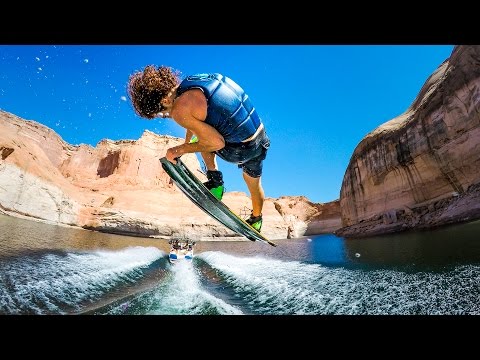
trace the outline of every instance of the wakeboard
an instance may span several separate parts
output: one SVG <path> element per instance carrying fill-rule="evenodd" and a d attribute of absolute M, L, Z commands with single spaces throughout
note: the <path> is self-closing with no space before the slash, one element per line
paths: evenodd
<path fill-rule="evenodd" d="M 160 159 L 163 168 L 180 190 L 196 205 L 206 213 L 234 232 L 243 236 L 252 241 L 259 241 L 267 243 L 273 246 L 278 245 L 268 239 L 251 226 L 234 212 L 224 203 L 216 198 L 209 190 L 188 168 L 178 157 L 175 165 L 164 157 Z"/>

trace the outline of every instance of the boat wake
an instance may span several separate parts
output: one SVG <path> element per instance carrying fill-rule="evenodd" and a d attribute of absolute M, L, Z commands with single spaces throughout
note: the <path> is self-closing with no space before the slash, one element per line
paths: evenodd
<path fill-rule="evenodd" d="M 70 252 L 51 252 L 6 259 L 0 261 L 0 314 L 53 314 L 82 313 L 89 306 L 93 314 L 205 315 L 238 315 L 247 314 L 298 315 L 379 314 L 388 315 L 403 314 L 480 314 L 480 265 L 461 265 L 445 270 L 409 272 L 396 269 L 358 269 L 326 266 L 298 261 L 273 259 L 266 256 L 246 256 L 230 255 L 220 251 L 207 251 L 196 254 L 193 260 L 169 263 L 169 254 L 153 247 L 134 247 L 116 251 Z"/>
<path fill-rule="evenodd" d="M 228 287 L 248 307 L 247 311 L 256 314 L 294 315 L 377 314 L 480 314 L 480 305 L 478 301 L 480 294 L 480 266 L 472 265 L 462 265 L 446 272 L 428 272 L 424 271 L 411 273 L 388 269 L 369 270 L 325 267 L 318 264 L 308 264 L 296 261 L 284 261 L 260 257 L 238 257 L 219 252 L 209 251 L 197 256 L 210 265 L 220 279 L 224 288 Z"/>
<path fill-rule="evenodd" d="M 7 314 L 63 314 L 79 311 L 83 305 L 96 301 L 104 295 L 123 284 L 129 284 L 134 283 L 144 276 L 144 272 L 151 264 L 165 255 L 162 251 L 153 247 L 131 247 L 119 251 L 67 252 L 49 252 L 9 259 L 0 263 L 0 313 Z"/>

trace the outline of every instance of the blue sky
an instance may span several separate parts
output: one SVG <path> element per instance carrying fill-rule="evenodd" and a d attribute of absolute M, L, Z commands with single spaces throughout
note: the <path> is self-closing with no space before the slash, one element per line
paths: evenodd
<path fill-rule="evenodd" d="M 113 140 L 138 139 L 145 129 L 161 134 L 183 137 L 186 132 L 171 119 L 146 120 L 136 116 L 126 94 L 126 86 L 129 75 L 149 64 L 170 66 L 181 71 L 183 76 L 196 73 L 219 72 L 232 78 L 246 90 L 265 124 L 272 143 L 264 167 L 262 182 L 267 197 L 305 195 L 310 201 L 322 203 L 338 199 L 344 174 L 352 153 L 363 137 L 380 125 L 401 114 L 411 105 L 425 81 L 440 64 L 450 56 L 454 45 L 0 45 L 0 108 L 28 120 L 35 120 L 53 129 L 67 142 L 74 145 L 84 143 L 94 146 L 101 140 L 107 138 Z M 247 191 L 239 168 L 220 159 L 218 163 L 223 172 L 227 191 Z"/>

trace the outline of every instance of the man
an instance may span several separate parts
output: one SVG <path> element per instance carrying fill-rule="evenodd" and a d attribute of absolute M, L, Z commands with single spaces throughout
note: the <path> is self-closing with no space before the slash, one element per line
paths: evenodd
<path fill-rule="evenodd" d="M 190 75 L 180 82 L 180 73 L 169 67 L 149 65 L 142 70 L 130 75 L 128 83 L 128 94 L 135 111 L 139 116 L 147 119 L 162 118 L 171 118 L 186 130 L 185 143 L 167 150 L 166 158 L 173 163 L 183 154 L 200 152 L 207 169 L 207 188 L 221 201 L 224 191 L 223 173 L 217 167 L 216 154 L 226 161 L 237 164 L 243 171 L 243 176 L 250 193 L 252 204 L 252 212 L 247 222 L 259 232 L 262 226 L 262 212 L 265 196 L 261 181 L 263 163 L 270 145 L 270 141 L 265 131 L 264 125 L 247 95 L 241 87 L 229 78 L 218 73 Z"/>

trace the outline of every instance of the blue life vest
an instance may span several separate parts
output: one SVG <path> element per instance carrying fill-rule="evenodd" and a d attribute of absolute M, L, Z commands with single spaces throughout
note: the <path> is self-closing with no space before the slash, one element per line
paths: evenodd
<path fill-rule="evenodd" d="M 261 124 L 261 120 L 256 111 L 248 96 L 242 88 L 231 79 L 218 73 L 202 74 L 191 75 L 187 77 L 182 81 L 177 90 L 177 97 L 186 91 L 192 89 L 197 88 L 202 90 L 207 100 L 207 114 L 205 122 L 215 128 L 223 137 L 226 143 L 239 143 L 253 135 Z"/>

